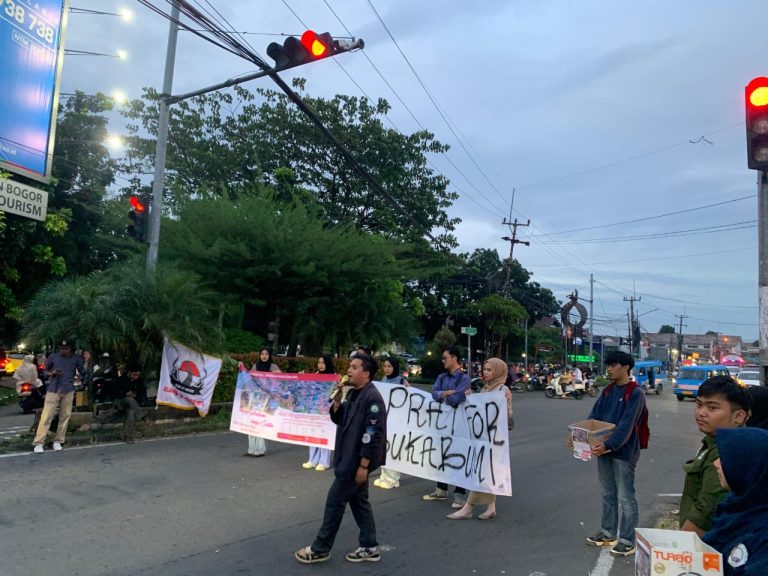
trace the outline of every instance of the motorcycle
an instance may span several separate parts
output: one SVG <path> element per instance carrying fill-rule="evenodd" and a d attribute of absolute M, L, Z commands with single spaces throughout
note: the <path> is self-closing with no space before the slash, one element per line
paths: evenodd
<path fill-rule="evenodd" d="M 527 391 L 546 390 L 546 380 L 543 376 L 533 375 L 530 379 L 526 384 Z"/>
<path fill-rule="evenodd" d="M 581 382 L 570 382 L 568 383 L 564 383 L 562 388 L 563 392 L 559 397 L 582 399 L 587 392 L 585 385 Z M 545 396 L 548 398 L 553 398 L 557 396 L 556 384 L 559 382 L 559 377 L 545 387 Z"/>
<path fill-rule="evenodd" d="M 17 385 L 18 403 L 23 413 L 28 414 L 43 407 L 47 384 L 43 384 L 37 387 L 30 383 L 25 382 Z"/>

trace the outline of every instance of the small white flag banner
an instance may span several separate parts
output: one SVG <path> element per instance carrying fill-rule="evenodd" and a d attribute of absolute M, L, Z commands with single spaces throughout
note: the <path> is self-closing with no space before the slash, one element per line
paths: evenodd
<path fill-rule="evenodd" d="M 196 352 L 177 342 L 165 340 L 163 350 L 159 384 L 156 403 L 185 410 L 197 410 L 200 416 L 206 416 L 209 410 L 211 400 L 222 364 L 222 359 Z"/>
<path fill-rule="evenodd" d="M 512 496 L 509 444 L 509 433 L 507 427 L 507 404 L 503 391 L 469 394 L 465 402 L 457 407 L 433 400 L 431 394 L 413 387 L 375 382 L 387 408 L 387 439 L 386 468 L 423 478 L 437 481 L 479 492 Z"/>

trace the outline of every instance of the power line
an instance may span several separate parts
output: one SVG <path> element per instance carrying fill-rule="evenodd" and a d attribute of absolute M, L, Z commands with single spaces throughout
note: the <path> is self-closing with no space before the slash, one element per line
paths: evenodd
<path fill-rule="evenodd" d="M 748 199 L 755 198 L 758 194 L 753 194 L 724 201 L 662 214 L 641 218 L 637 218 L 613 223 L 609 224 L 597 225 L 548 233 L 541 235 L 546 237 L 563 234 L 618 226 L 628 224 L 632 224 L 682 214 L 742 201 Z"/>

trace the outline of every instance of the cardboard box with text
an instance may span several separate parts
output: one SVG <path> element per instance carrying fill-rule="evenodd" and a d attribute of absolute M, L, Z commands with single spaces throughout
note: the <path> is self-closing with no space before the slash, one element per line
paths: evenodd
<path fill-rule="evenodd" d="M 592 459 L 592 447 L 598 443 L 605 440 L 611 434 L 615 427 L 615 424 L 589 419 L 569 425 L 569 431 L 573 445 L 574 457 L 581 460 L 586 461 Z"/>
<path fill-rule="evenodd" d="M 635 559 L 635 576 L 678 576 L 687 574 L 705 576 L 723 576 L 722 555 L 713 548 L 705 543 L 693 532 L 639 528 L 636 532 L 637 549 Z"/>

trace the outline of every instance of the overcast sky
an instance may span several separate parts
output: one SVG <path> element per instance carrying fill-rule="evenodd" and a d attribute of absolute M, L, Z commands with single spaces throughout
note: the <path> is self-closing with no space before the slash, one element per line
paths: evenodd
<path fill-rule="evenodd" d="M 768 75 L 764 26 L 768 7 L 764 0 L 649 0 L 629 3 L 606 0 L 370 1 L 461 139 L 460 143 L 429 99 L 367 0 L 211 0 L 198 3 L 215 6 L 237 31 L 300 34 L 305 28 L 288 6 L 312 29 L 346 36 L 345 27 L 365 41 L 365 52 L 422 125 L 451 147 L 449 154 L 432 159 L 461 197 L 449 212 L 463 220 L 456 231 L 463 251 L 493 247 L 506 256 L 510 246 L 499 238 L 510 233 L 501 223 L 516 188 L 513 217 L 532 223 L 520 233 L 532 246 L 515 246 L 515 257 L 562 301 L 575 288 L 589 299 L 589 274 L 594 273 L 596 333 L 627 334 L 625 297 L 636 291 L 642 329 L 656 332 L 662 324 L 676 324 L 675 314 L 688 314 L 686 333 L 701 333 L 710 330 L 757 339 L 757 282 L 756 175 L 746 167 L 743 88 L 753 76 Z M 67 48 L 104 52 L 127 49 L 129 61 L 66 56 L 61 90 L 108 93 L 117 87 L 137 98 L 143 86 L 161 87 L 168 23 L 159 16 L 130 0 L 72 0 L 72 6 L 110 11 L 126 6 L 136 13 L 133 25 L 108 16 L 70 15 Z M 393 106 L 389 119 L 404 133 L 420 128 L 362 53 L 352 53 L 283 73 L 283 77 L 304 76 L 312 96 L 362 95 L 345 70 L 371 98 L 386 97 Z M 193 90 L 254 69 L 249 64 L 187 33 L 180 33 L 174 92 Z M 274 37 L 247 35 L 247 39 L 261 56 Z M 723 205 L 642 221 L 637 220 L 728 201 Z M 734 224 L 728 230 L 703 234 L 697 229 Z M 687 230 L 686 236 L 647 237 Z"/>

